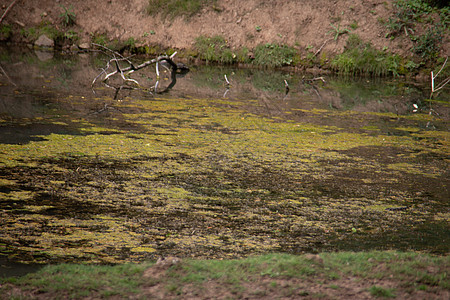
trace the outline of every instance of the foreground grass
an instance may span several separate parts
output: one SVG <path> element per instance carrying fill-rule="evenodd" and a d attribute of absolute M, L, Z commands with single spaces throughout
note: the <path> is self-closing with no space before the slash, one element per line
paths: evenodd
<path fill-rule="evenodd" d="M 33 298 L 32 294 L 45 294 L 52 295 L 57 298 L 65 298 L 63 297 L 78 298 L 85 297 L 97 293 L 103 296 L 120 295 L 125 295 L 139 292 L 140 279 L 144 270 L 150 265 L 148 264 L 125 264 L 112 266 L 65 264 L 50 265 L 35 273 L 19 278 L 13 278 L 3 279 L 2 286 L 0 294 L 7 295 L 4 299 L 12 299 Z M 11 291 L 12 287 L 17 287 L 20 291 Z"/>
<path fill-rule="evenodd" d="M 163 298 L 167 299 L 184 297 L 207 298 L 262 298 L 306 296 L 314 298 L 349 297 L 400 298 L 420 296 L 429 299 L 449 296 L 450 285 L 448 274 L 450 267 L 449 257 L 435 256 L 410 252 L 373 251 L 356 253 L 350 252 L 328 253 L 310 255 L 271 254 L 240 259 L 228 260 L 182 260 L 176 263 L 150 263 L 104 266 L 65 264 L 47 266 L 37 272 L 18 278 L 7 278 L 0 281 L 0 299 L 9 299 L 111 297 Z"/>

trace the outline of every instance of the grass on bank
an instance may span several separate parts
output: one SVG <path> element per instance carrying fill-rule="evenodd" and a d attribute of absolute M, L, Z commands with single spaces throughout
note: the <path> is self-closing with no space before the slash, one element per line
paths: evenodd
<path fill-rule="evenodd" d="M 312 63 L 321 65 L 321 67 L 328 67 L 318 62 L 315 57 L 302 60 L 299 53 L 295 48 L 282 44 L 267 43 L 258 45 L 253 51 L 252 58 L 249 57 L 249 51 L 247 48 L 232 50 L 224 37 L 218 35 L 213 37 L 201 36 L 197 38 L 194 46 L 199 58 L 209 62 L 216 62 L 224 64 L 231 64 L 239 62 L 253 64 L 262 67 L 300 66 L 304 64 L 308 66 Z M 371 43 L 364 43 L 358 35 L 353 34 L 348 37 L 347 44 L 343 53 L 331 59 L 330 66 L 337 72 L 350 75 L 359 75 L 386 76 L 404 74 L 409 70 L 413 69 L 418 66 L 414 62 L 403 59 L 398 55 L 385 51 L 378 50 L 373 47 Z"/>
<path fill-rule="evenodd" d="M 267 43 L 265 44 L 259 45 L 255 48 L 254 53 L 255 57 L 253 63 L 257 65 L 271 67 L 278 67 L 297 64 L 300 60 L 297 50 L 292 47 L 285 45 Z"/>
<path fill-rule="evenodd" d="M 204 36 L 203 35 L 196 38 L 194 46 L 199 58 L 209 62 L 216 62 L 224 64 L 245 63 L 252 63 L 259 66 L 266 67 L 278 67 L 290 65 L 294 65 L 300 61 L 300 58 L 295 48 L 281 44 L 268 43 L 259 45 L 254 49 L 254 57 L 252 60 L 249 56 L 249 50 L 245 47 L 241 49 L 231 49 L 226 40 L 223 36 L 217 35 L 212 37 Z"/>
<path fill-rule="evenodd" d="M 243 48 L 237 51 L 233 51 L 228 44 L 226 40 L 223 36 L 218 35 L 211 37 L 203 36 L 203 35 L 196 38 L 194 47 L 198 53 L 198 57 L 208 62 L 218 62 L 224 64 L 231 64 L 239 62 L 246 62 L 247 58 L 248 50 L 247 48 Z"/>
<path fill-rule="evenodd" d="M 349 36 L 344 52 L 338 55 L 332 60 L 331 65 L 334 70 L 343 74 L 358 75 L 364 75 L 381 76 L 405 74 L 406 68 L 415 67 L 414 63 L 410 61 L 410 65 L 405 65 L 402 59 L 399 55 L 393 54 L 386 51 L 381 51 L 376 49 L 369 43 L 364 43 L 358 35 L 353 34 Z"/>
<path fill-rule="evenodd" d="M 98 293 L 103 296 L 122 295 L 127 295 L 139 292 L 139 287 L 142 282 L 142 272 L 151 265 L 147 263 L 141 264 L 128 264 L 108 266 L 104 265 L 87 265 L 69 264 L 49 265 L 37 272 L 18 278 L 13 277 L 5 279 L 0 279 L 0 294 L 11 296 L 6 299 L 20 299 L 31 291 L 41 293 L 48 293 L 54 295 L 60 295 L 60 297 L 76 298 L 85 297 Z M 22 291 L 19 293 L 11 293 L 10 288 L 15 285 Z"/>
<path fill-rule="evenodd" d="M 0 279 L 0 294 L 7 295 L 7 299 L 18 299 L 35 295 L 72 298 L 89 297 L 128 296 L 137 294 L 142 296 L 146 288 L 158 285 L 158 289 L 163 291 L 168 298 L 190 293 L 201 293 L 205 291 L 205 285 L 213 285 L 224 291 L 231 291 L 235 297 L 239 297 L 253 294 L 249 286 L 257 284 L 260 291 L 289 292 L 310 295 L 318 292 L 308 290 L 305 286 L 327 286 L 337 290 L 343 282 L 350 278 L 359 282 L 360 287 L 375 297 L 394 297 L 399 293 L 413 293 L 420 290 L 438 294 L 450 290 L 450 284 L 448 270 L 450 270 L 450 258 L 410 252 L 377 251 L 355 253 L 351 252 L 325 253 L 318 255 L 304 255 L 272 254 L 232 260 L 184 260 L 180 263 L 164 269 L 162 275 L 148 278 L 143 276 L 144 271 L 154 264 L 150 263 L 103 266 L 67 264 L 47 266 L 37 272 L 18 278 Z M 297 291 L 294 285 L 299 280 L 307 284 Z M 284 286 L 278 286 L 280 279 L 291 283 Z"/>

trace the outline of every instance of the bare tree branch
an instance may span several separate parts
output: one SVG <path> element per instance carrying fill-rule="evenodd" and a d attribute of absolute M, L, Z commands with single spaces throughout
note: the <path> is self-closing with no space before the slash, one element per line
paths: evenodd
<path fill-rule="evenodd" d="M 7 8 L 3 14 L 0 19 L 0 23 L 2 23 L 3 20 L 8 12 L 14 5 L 17 1 L 18 0 L 14 0 Z"/>
<path fill-rule="evenodd" d="M 435 80 L 440 73 L 445 67 L 447 63 L 448 59 L 448 57 L 447 57 L 439 71 L 434 75 L 433 70 L 431 73 L 431 88 L 430 99 L 432 98 L 433 94 L 437 91 L 441 89 L 447 84 L 450 82 L 450 77 L 447 78 L 440 83 L 436 86 L 435 85 Z"/>
<path fill-rule="evenodd" d="M 123 56 L 119 53 L 99 44 L 92 44 L 105 50 L 114 57 L 107 61 L 106 66 L 102 70 L 99 75 L 94 78 L 91 84 L 92 87 L 98 79 L 104 74 L 103 82 L 106 82 L 112 75 L 120 74 L 121 78 L 126 82 L 131 82 L 135 84 L 139 85 L 139 81 L 126 77 L 131 73 L 138 70 L 142 69 L 152 64 L 156 64 L 156 71 L 158 79 L 159 77 L 159 63 L 163 61 L 168 63 L 171 66 L 172 72 L 175 72 L 178 68 L 177 64 L 171 59 L 176 55 L 176 52 L 170 56 L 166 55 L 160 56 L 154 59 L 146 61 L 136 66 L 133 63 L 129 58 Z M 120 62 L 127 62 L 129 65 L 126 67 L 120 67 Z M 116 69 L 108 73 L 108 69 L 112 68 L 111 67 L 113 63 Z M 164 64 L 163 67 L 169 70 Z"/>
<path fill-rule="evenodd" d="M 96 44 L 92 43 L 100 49 L 100 51 L 111 57 L 106 63 L 105 67 L 101 68 L 101 72 L 92 80 L 91 87 L 101 78 L 103 77 L 102 82 L 109 87 L 116 89 L 116 98 L 119 91 L 123 88 L 131 88 L 129 87 L 121 86 L 117 88 L 112 87 L 107 84 L 108 79 L 116 75 L 120 76 L 124 83 L 131 83 L 136 86 L 133 88 L 144 89 L 151 93 L 156 93 L 160 82 L 160 72 L 159 67 L 161 66 L 170 72 L 171 81 L 168 87 L 165 88 L 161 93 L 169 91 L 176 83 L 176 75 L 186 73 L 190 69 L 182 63 L 177 64 L 173 61 L 173 57 L 178 53 L 176 52 L 169 56 L 165 55 L 160 56 L 151 60 L 146 61 L 136 66 L 129 58 L 131 57 L 125 57 L 119 53 L 108 48 L 102 45 Z M 151 65 L 151 64 L 155 64 L 156 72 L 156 81 L 154 85 L 148 88 L 142 87 L 138 81 L 129 77 L 130 74 Z"/>
<path fill-rule="evenodd" d="M 445 80 L 438 84 L 438 86 L 434 88 L 434 92 L 435 92 L 441 89 L 447 84 L 450 82 L 450 77 L 446 78 Z"/>
<path fill-rule="evenodd" d="M 330 39 L 325 40 L 321 47 L 315 52 L 314 56 L 317 56 L 321 51 L 326 44 L 334 38 L 330 38 Z"/>

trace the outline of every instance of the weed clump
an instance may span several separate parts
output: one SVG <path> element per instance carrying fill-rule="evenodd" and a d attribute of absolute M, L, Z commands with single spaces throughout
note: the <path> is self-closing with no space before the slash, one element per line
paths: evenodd
<path fill-rule="evenodd" d="M 74 25 L 76 22 L 76 15 L 73 11 L 73 8 L 71 4 L 68 8 L 62 5 L 59 6 L 63 9 L 63 11 L 60 15 L 60 16 L 62 19 L 62 24 L 67 27 Z"/>
<path fill-rule="evenodd" d="M 198 53 L 198 57 L 209 62 L 218 62 L 224 64 L 231 64 L 240 62 L 245 63 L 250 63 L 249 51 L 246 47 L 233 51 L 230 47 L 226 39 L 219 35 L 211 37 L 203 36 L 196 37 L 194 48 Z M 277 67 L 295 64 L 300 60 L 295 49 L 286 45 L 281 45 L 268 43 L 259 45 L 254 50 L 254 58 L 253 63 L 260 66 L 271 67 Z"/>
<path fill-rule="evenodd" d="M 372 75 L 374 76 L 399 75 L 402 69 L 402 64 L 400 56 L 376 49 L 369 43 L 363 43 L 363 42 L 358 35 L 352 34 L 348 40 L 344 52 L 341 54 L 336 56 L 331 63 L 332 68 L 337 71 L 345 74 L 354 75 Z"/>
<path fill-rule="evenodd" d="M 95 34 L 91 34 L 92 43 L 98 44 L 104 46 L 106 46 L 109 40 L 106 34 L 93 33 Z"/>
<path fill-rule="evenodd" d="M 254 59 L 253 63 L 257 65 L 271 67 L 277 67 L 295 64 L 299 59 L 297 52 L 294 48 L 286 45 L 283 45 L 267 43 L 267 44 L 258 45 L 255 49 L 254 54 Z"/>
<path fill-rule="evenodd" d="M 389 32 L 385 35 L 392 39 L 403 34 L 416 44 L 412 51 L 426 61 L 432 61 L 437 58 L 444 38 L 444 32 L 448 29 L 450 9 L 446 6 L 442 5 L 442 1 L 424 0 L 404 1 L 406 0 L 398 0 L 394 2 L 394 15 L 388 19 L 386 26 Z M 422 27 L 427 30 L 424 34 L 416 35 L 419 30 L 415 29 L 417 24 L 422 24 Z"/>
<path fill-rule="evenodd" d="M 419 0 L 409 1 L 401 0 L 397 0 L 394 4 L 395 11 L 393 16 L 388 19 L 387 27 L 390 31 L 389 35 L 395 36 L 400 34 L 404 31 L 407 36 L 410 33 L 414 33 L 414 26 L 421 16 L 432 11 L 432 8 L 428 4 L 424 2 Z"/>
<path fill-rule="evenodd" d="M 226 64 L 230 64 L 234 62 L 236 58 L 236 54 L 234 54 L 228 45 L 224 37 L 217 35 L 212 37 L 200 36 L 196 38 L 195 44 L 195 48 L 198 52 L 199 57 L 207 61 L 211 61 L 218 62 Z"/>
<path fill-rule="evenodd" d="M 209 62 L 218 62 L 224 64 L 231 64 L 239 62 L 245 63 L 249 62 L 248 53 L 248 49 L 244 47 L 235 51 L 230 48 L 226 39 L 219 35 L 217 35 L 212 37 L 202 36 L 197 37 L 195 43 L 194 47 L 197 52 L 198 57 Z"/>
<path fill-rule="evenodd" d="M 395 293 L 394 295 L 393 289 L 384 288 L 379 286 L 375 286 L 374 284 L 369 290 L 370 294 L 375 297 L 391 298 L 395 298 Z"/>
<path fill-rule="evenodd" d="M 0 41 L 5 41 L 10 39 L 12 35 L 12 26 L 10 25 L 1 25 L 0 28 Z"/>
<path fill-rule="evenodd" d="M 426 60 L 433 60 L 437 58 L 440 51 L 440 46 L 443 39 L 443 36 L 440 28 L 431 28 L 424 34 L 414 38 L 415 45 L 412 49 L 413 52 L 418 55 L 422 58 Z"/>

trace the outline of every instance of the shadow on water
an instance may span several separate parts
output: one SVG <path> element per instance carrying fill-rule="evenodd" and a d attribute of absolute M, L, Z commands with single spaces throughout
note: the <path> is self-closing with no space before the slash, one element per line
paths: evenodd
<path fill-rule="evenodd" d="M 26 264 L 14 262 L 9 260 L 2 256 L 0 256 L 0 278 L 16 277 L 23 276 L 27 274 L 39 271 L 42 267 L 42 265 L 38 264 Z"/>
<path fill-rule="evenodd" d="M 32 262 L 71 262 L 118 263 L 174 255 L 188 257 L 225 258 L 277 251 L 297 253 L 318 251 L 382 249 L 418 250 L 447 255 L 450 243 L 448 193 L 448 104 L 425 100 L 429 92 L 426 86 L 400 79 L 347 78 L 328 76 L 320 78 L 307 74 L 214 66 L 190 66 L 190 73 L 174 75 L 162 68 L 160 77 L 156 76 L 154 66 L 131 75 L 142 87 L 124 86 L 120 78 L 111 78 L 107 86 L 98 81 L 91 89 L 92 81 L 108 59 L 100 53 L 71 55 L 40 53 L 0 48 L 0 227 L 0 251 L 15 261 Z M 6 265 L 5 270 L 21 270 L 21 265 Z"/>

